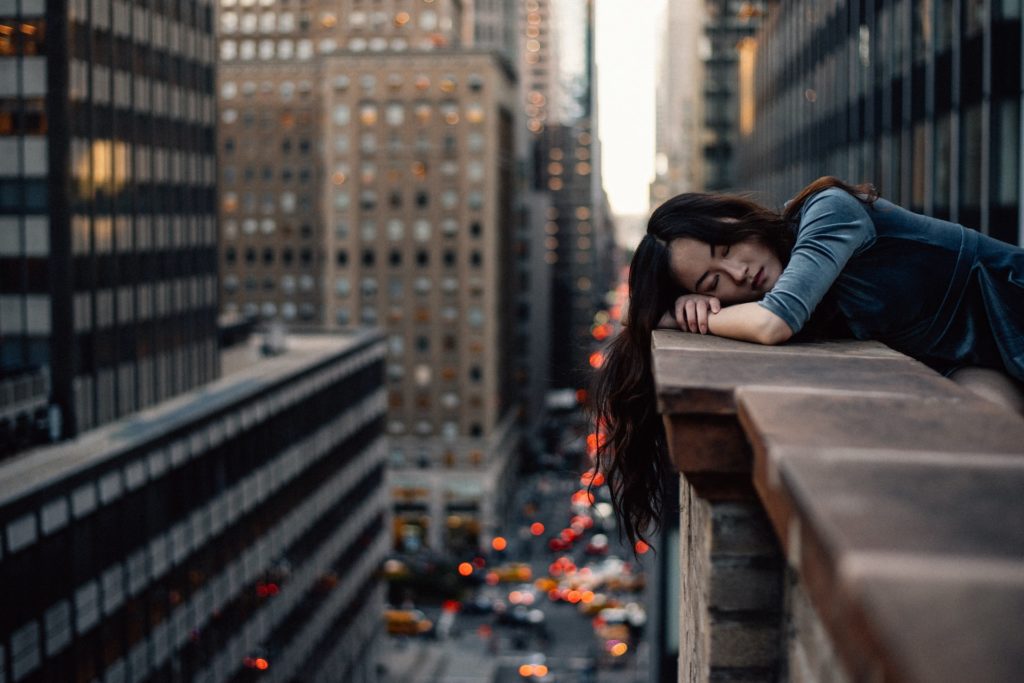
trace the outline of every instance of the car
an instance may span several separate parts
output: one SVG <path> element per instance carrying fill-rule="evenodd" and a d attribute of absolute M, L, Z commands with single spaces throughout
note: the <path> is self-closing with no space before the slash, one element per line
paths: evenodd
<path fill-rule="evenodd" d="M 572 546 L 572 542 L 560 536 L 552 536 L 548 542 L 548 547 L 551 552 L 561 552 L 569 550 Z"/>
<path fill-rule="evenodd" d="M 609 544 L 608 537 L 604 534 L 599 533 L 593 536 L 585 548 L 584 552 L 588 555 L 607 555 L 609 552 Z"/>
<path fill-rule="evenodd" d="M 430 634 L 434 626 L 432 621 L 426 618 L 421 610 L 413 609 L 387 609 L 384 613 L 384 617 L 388 634 L 393 635 L 406 635 L 413 636 Z"/>

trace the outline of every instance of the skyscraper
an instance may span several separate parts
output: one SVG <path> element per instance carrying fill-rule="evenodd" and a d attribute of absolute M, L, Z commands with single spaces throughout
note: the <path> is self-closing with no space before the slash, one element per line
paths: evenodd
<path fill-rule="evenodd" d="M 388 335 L 389 422 L 397 536 L 411 545 L 425 542 L 434 547 L 475 546 L 493 531 L 504 494 L 500 485 L 516 443 L 515 395 L 512 391 L 514 298 L 514 69 L 503 53 L 463 46 L 463 4 L 447 0 L 383 6 L 354 1 L 313 3 L 300 9 L 232 8 L 221 13 L 221 130 L 224 310 L 341 330 L 360 325 L 381 325 Z"/>
<path fill-rule="evenodd" d="M 35 405 L 51 404 L 44 431 L 66 438 L 196 386 L 218 376 L 213 135 L 214 129 L 212 9 L 206 1 L 190 0 L 172 4 L 152 2 L 6 0 L 0 3 L 0 386 L 35 376 Z"/>

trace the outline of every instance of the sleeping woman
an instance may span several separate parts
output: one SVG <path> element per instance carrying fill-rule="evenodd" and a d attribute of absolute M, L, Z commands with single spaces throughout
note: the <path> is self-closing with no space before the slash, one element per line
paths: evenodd
<path fill-rule="evenodd" d="M 879 341 L 926 364 L 982 396 L 1024 414 L 1024 250 L 962 226 L 910 212 L 879 197 L 871 185 L 852 186 L 828 176 L 809 184 L 779 213 L 739 196 L 683 193 L 665 202 L 651 214 L 646 234 L 634 254 L 629 273 L 630 302 L 623 331 L 610 344 L 592 394 L 592 408 L 607 437 L 598 455 L 631 540 L 661 513 L 655 490 L 668 464 L 663 452 L 661 427 L 654 406 L 650 351 L 652 329 L 666 327 L 764 344 L 780 344 L 796 336 L 848 336 Z"/>

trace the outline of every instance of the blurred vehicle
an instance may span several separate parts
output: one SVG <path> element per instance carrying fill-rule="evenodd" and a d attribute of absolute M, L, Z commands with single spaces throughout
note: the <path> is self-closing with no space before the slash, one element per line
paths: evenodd
<path fill-rule="evenodd" d="M 434 625 L 419 609 L 386 609 L 384 615 L 388 635 L 426 635 L 432 632 Z"/>
<path fill-rule="evenodd" d="M 499 581 L 506 582 L 524 582 L 532 580 L 532 570 L 528 564 L 520 562 L 512 562 L 498 566 L 493 570 L 498 577 Z"/>
<path fill-rule="evenodd" d="M 620 607 L 622 603 L 618 599 L 611 597 L 603 593 L 596 593 L 590 602 L 581 602 L 578 608 L 581 613 L 588 616 L 594 616 L 610 608 Z"/>
<path fill-rule="evenodd" d="M 567 540 L 560 536 L 552 536 L 548 542 L 548 548 L 553 552 L 562 552 L 571 549 L 572 545 L 571 541 Z"/>
<path fill-rule="evenodd" d="M 536 580 L 533 585 L 539 591 L 548 592 L 558 587 L 558 582 L 549 577 L 541 577 Z"/>
<path fill-rule="evenodd" d="M 490 614 L 494 609 L 494 597 L 483 593 L 477 593 L 462 603 L 462 611 L 467 614 Z"/>
<path fill-rule="evenodd" d="M 533 653 L 526 656 L 518 668 L 519 676 L 523 679 L 538 683 L 554 683 L 555 679 L 549 668 L 546 664 L 546 656 L 542 653 Z"/>
<path fill-rule="evenodd" d="M 538 626 L 543 624 L 546 618 L 544 612 L 538 609 L 519 604 L 505 610 L 498 615 L 498 623 L 528 626 Z"/>
<path fill-rule="evenodd" d="M 595 636 L 598 642 L 601 662 L 614 667 L 625 665 L 624 657 L 630 649 L 631 635 L 628 625 L 622 622 L 608 622 L 603 618 L 604 614 L 614 610 L 604 610 L 599 616 L 594 619 L 594 626 Z"/>
<path fill-rule="evenodd" d="M 608 538 L 605 534 L 600 534 L 600 533 L 593 536 L 585 548 L 584 552 L 588 555 L 607 555 L 610 549 Z"/>

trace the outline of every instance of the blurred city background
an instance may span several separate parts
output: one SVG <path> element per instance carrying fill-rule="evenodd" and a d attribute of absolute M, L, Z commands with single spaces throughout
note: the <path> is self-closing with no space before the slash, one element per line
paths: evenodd
<path fill-rule="evenodd" d="M 1022 237 L 1021 1 L 1017 0 L 658 0 L 0 0 L 0 586 L 0 681 L 292 681 L 494 683 L 513 681 L 675 681 L 678 652 L 678 528 L 671 523 L 648 545 L 622 546 L 602 476 L 591 463 L 598 436 L 582 412 L 589 374 L 602 363 L 601 345 L 618 330 L 630 247 L 642 236 L 647 210 L 678 192 L 743 190 L 776 207 L 821 174 L 874 182 L 889 199 L 1020 245 Z"/>

